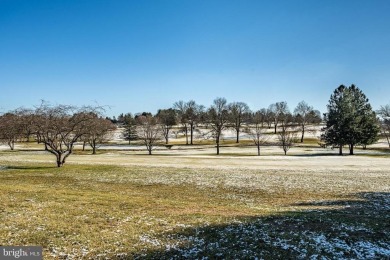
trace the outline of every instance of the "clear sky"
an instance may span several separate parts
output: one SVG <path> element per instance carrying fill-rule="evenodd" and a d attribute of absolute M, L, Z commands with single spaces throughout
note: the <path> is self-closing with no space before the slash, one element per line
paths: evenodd
<path fill-rule="evenodd" d="M 366 94 L 374 108 L 390 103 L 390 0 L 329 0 L 325 1 L 301 0 L 271 1 L 223 0 L 164 0 L 158 1 L 136 0 L 90 0 L 0 0 L 0 111 L 4 112 L 21 106 L 30 107 L 39 104 L 42 99 L 54 104 L 93 105 L 110 105 L 107 115 L 112 116 L 120 113 L 149 111 L 155 113 L 158 108 L 170 108 L 175 101 L 192 99 L 208 107 L 216 97 L 224 97 L 229 101 L 244 101 L 255 111 L 277 101 L 286 101 L 292 111 L 301 99 L 323 112 L 334 89 L 341 84 L 355 84 Z"/>

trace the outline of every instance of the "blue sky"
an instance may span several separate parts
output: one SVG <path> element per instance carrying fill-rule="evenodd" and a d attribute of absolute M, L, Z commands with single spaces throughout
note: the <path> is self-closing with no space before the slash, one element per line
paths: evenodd
<path fill-rule="evenodd" d="M 42 99 L 55 104 L 92 105 L 96 104 L 111 106 L 106 115 L 112 116 L 120 113 L 149 111 L 154 113 L 160 108 L 170 108 L 175 101 L 192 99 L 208 107 L 216 97 L 224 97 L 229 101 L 245 101 L 254 111 L 277 101 L 287 101 L 291 111 L 301 99 L 323 112 L 334 89 L 341 84 L 356 84 L 367 96 L 375 109 L 390 102 L 390 1 L 329 0 L 325 1 L 259 1 L 238 0 L 234 1 L 198 0 L 133 1 L 39 0 L 0 0 L 0 111 L 4 112 L 21 106 L 30 107 L 39 104 Z"/>

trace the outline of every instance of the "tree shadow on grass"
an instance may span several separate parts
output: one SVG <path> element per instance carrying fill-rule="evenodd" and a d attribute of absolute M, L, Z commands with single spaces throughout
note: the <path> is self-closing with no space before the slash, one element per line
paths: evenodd
<path fill-rule="evenodd" d="M 39 165 L 13 165 L 9 166 L 5 166 L 6 169 L 15 170 L 34 170 L 49 169 L 53 169 L 58 168 L 58 167 L 54 165 L 53 166 L 43 165 L 45 166 Z"/>
<path fill-rule="evenodd" d="M 116 258 L 129 259 L 203 259 L 253 259 L 257 258 L 270 259 L 390 259 L 390 193 L 381 193 L 369 192 L 367 193 L 357 193 L 348 200 L 326 201 L 308 201 L 290 205 L 294 210 L 271 216 L 239 217 L 230 223 L 218 225 L 207 225 L 200 227 L 177 228 L 176 230 L 153 236 L 144 235 L 140 239 L 146 249 L 138 253 Z"/>
<path fill-rule="evenodd" d="M 341 156 L 337 153 L 336 153 L 328 152 L 330 153 L 322 152 L 321 153 L 305 154 L 293 154 L 289 156 L 298 157 L 321 157 L 336 156 L 340 157 Z M 344 156 L 347 154 L 342 155 Z"/>

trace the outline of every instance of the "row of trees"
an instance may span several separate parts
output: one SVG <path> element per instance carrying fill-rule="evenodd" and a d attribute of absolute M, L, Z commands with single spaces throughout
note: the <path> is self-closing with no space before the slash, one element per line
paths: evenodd
<path fill-rule="evenodd" d="M 173 107 L 168 109 L 160 109 L 155 116 L 162 126 L 166 144 L 168 144 L 170 133 L 174 125 L 180 125 L 186 139 L 186 144 L 193 144 L 195 128 L 200 125 L 206 125 L 212 127 L 216 133 L 223 129 L 230 128 L 235 130 L 236 134 L 236 143 L 239 143 L 240 134 L 245 126 L 253 124 L 255 122 L 261 125 L 262 128 L 266 126 L 270 129 L 273 124 L 275 135 L 277 132 L 277 127 L 281 124 L 291 123 L 299 126 L 301 130 L 301 143 L 303 140 L 307 124 L 317 124 L 321 122 L 321 116 L 319 111 L 315 110 L 304 101 L 300 102 L 292 114 L 289 110 L 286 102 L 279 102 L 270 105 L 267 109 L 265 108 L 252 112 L 247 104 L 243 102 L 235 102 L 228 104 L 225 98 L 217 98 L 211 107 L 207 109 L 203 106 L 198 104 L 192 100 L 187 102 L 181 101 L 174 103 Z M 125 129 L 123 135 L 126 140 L 130 141 L 136 138 L 134 127 L 137 123 L 137 117 L 142 116 L 152 116 L 152 113 L 143 113 L 134 116 L 130 113 L 118 115 L 118 119 L 110 119 L 116 123 L 121 123 Z"/>
<path fill-rule="evenodd" d="M 124 127 L 123 136 L 128 141 L 139 139 L 143 141 L 150 155 L 154 147 L 163 137 L 168 145 L 171 128 L 180 123 L 186 138 L 186 144 L 193 144 L 195 128 L 201 125 L 209 129 L 207 135 L 215 140 L 218 155 L 220 151 L 220 142 L 223 131 L 228 128 L 235 129 L 237 136 L 236 142 L 239 142 L 240 132 L 244 131 L 250 135 L 258 148 L 258 152 L 260 156 L 260 145 L 265 142 L 264 128 L 265 124 L 270 128 L 272 124 L 281 125 L 282 129 L 281 133 L 287 133 L 280 137 L 283 149 L 287 151 L 288 144 L 285 140 L 286 134 L 291 132 L 286 131 L 288 124 L 300 124 L 302 131 L 302 142 L 306 124 L 310 122 L 320 122 L 320 115 L 303 101 L 298 105 L 293 114 L 289 112 L 286 101 L 273 104 L 267 109 L 262 109 L 253 113 L 244 102 L 235 102 L 228 104 L 225 98 L 217 98 L 208 109 L 194 101 L 185 102 L 181 101 L 175 103 L 171 109 L 160 109 L 156 115 L 146 112 L 133 116 L 129 113 L 118 117 L 117 123 L 121 123 Z M 32 137 L 37 142 L 43 144 L 45 150 L 55 155 L 58 168 L 62 166 L 69 155 L 73 153 L 74 146 L 77 142 L 81 142 L 84 150 L 86 143 L 92 147 L 92 154 L 96 154 L 96 149 L 104 142 L 112 138 L 112 134 L 116 127 L 110 120 L 104 119 L 101 115 L 102 109 L 94 107 L 79 107 L 65 105 L 51 106 L 44 102 L 34 109 L 19 109 L 7 113 L 0 116 L 0 140 L 9 145 L 13 151 L 16 140 L 30 141 Z"/>
<path fill-rule="evenodd" d="M 150 132 L 154 129 L 156 133 L 163 135 L 166 144 L 168 144 L 171 131 L 174 126 L 180 125 L 185 137 L 187 146 L 193 144 L 195 129 L 201 126 L 207 127 L 210 131 L 203 135 L 214 138 L 216 144 L 217 154 L 219 154 L 221 136 L 224 130 L 230 128 L 235 130 L 236 134 L 236 142 L 239 143 L 240 134 L 243 130 L 250 135 L 255 143 L 258 147 L 258 154 L 260 154 L 260 144 L 265 143 L 264 128 L 266 127 L 270 128 L 274 124 L 275 134 L 277 133 L 277 127 L 281 126 L 282 130 L 285 134 L 279 138 L 285 140 L 286 134 L 290 135 L 293 131 L 287 131 L 287 127 L 292 125 L 301 127 L 301 142 L 303 142 L 306 126 L 308 124 L 317 124 L 321 122 L 321 114 L 303 101 L 298 104 L 293 113 L 290 112 L 286 102 L 279 102 L 270 105 L 268 109 L 263 108 L 255 112 L 251 111 L 246 103 L 240 102 L 227 103 L 226 98 L 216 98 L 213 103 L 208 109 L 192 100 L 187 102 L 181 101 L 174 103 L 172 108 L 166 109 L 160 109 L 154 117 L 151 113 L 145 112 L 134 116 L 130 113 L 118 115 L 118 119 L 112 119 L 113 122 L 122 124 L 124 128 L 123 137 L 130 142 L 140 136 L 143 141 L 146 135 L 137 133 L 137 126 L 145 126 L 147 123 L 155 125 L 148 127 L 149 137 L 155 136 L 154 139 L 161 137 L 157 134 L 153 135 Z M 155 143 L 148 140 L 144 142 L 150 154 L 152 150 L 151 145 Z M 292 140 L 291 137 L 286 140 Z M 284 140 L 280 143 L 286 143 Z"/>
<path fill-rule="evenodd" d="M 174 103 L 172 108 L 159 110 L 156 115 L 145 112 L 134 116 L 130 113 L 120 115 L 118 119 L 110 120 L 102 118 L 102 109 L 94 107 L 84 107 L 80 108 L 65 105 L 51 106 L 45 103 L 34 109 L 20 109 L 0 115 L 0 140 L 9 145 L 12 150 L 16 140 L 30 140 L 33 136 L 35 141 L 44 145 L 45 150 L 55 155 L 58 168 L 62 166 L 73 151 L 74 145 L 79 142 L 90 145 L 94 154 L 101 143 L 112 138 L 112 134 L 116 127 L 112 121 L 120 124 L 124 127 L 123 136 L 128 141 L 139 139 L 143 141 L 149 153 L 152 154 L 153 147 L 164 138 L 167 145 L 173 126 L 180 125 L 185 136 L 187 144 L 193 144 L 194 133 L 199 126 L 208 129 L 204 136 L 212 137 L 215 141 L 217 154 L 220 154 L 220 142 L 223 131 L 231 127 L 236 133 L 236 143 L 240 141 L 240 133 L 245 132 L 250 136 L 257 148 L 260 156 L 260 146 L 268 140 L 265 129 L 273 127 L 279 144 L 286 154 L 288 150 L 297 140 L 297 127 L 300 132 L 300 139 L 302 143 L 308 124 L 317 124 L 321 122 L 321 115 L 304 101 L 300 102 L 291 114 L 286 102 L 278 102 L 254 112 L 243 102 L 228 103 L 225 98 L 216 98 L 211 106 L 207 109 L 193 101 L 186 102 L 182 101 Z M 329 101 L 328 110 L 324 117 L 326 125 L 320 138 L 325 144 L 338 147 L 340 155 L 344 146 L 348 145 L 351 155 L 356 144 L 364 147 L 377 141 L 380 129 L 390 145 L 390 106 L 384 106 L 378 111 L 379 119 L 362 91 L 353 85 L 348 88 L 342 85 L 334 91 Z"/>
<path fill-rule="evenodd" d="M 210 128 L 210 133 L 215 141 L 218 155 L 220 147 L 220 141 L 223 130 L 230 128 L 234 129 L 236 133 L 236 142 L 239 143 L 240 132 L 244 131 L 251 137 L 258 149 L 258 155 L 260 155 L 260 146 L 268 140 L 263 130 L 265 125 L 269 128 L 274 127 L 274 132 L 277 136 L 278 142 L 286 154 L 291 145 L 297 141 L 296 132 L 291 128 L 298 126 L 301 133 L 300 142 L 303 142 L 306 129 L 308 124 L 317 124 L 321 122 L 321 116 L 319 111 L 314 109 L 304 101 L 300 102 L 294 110 L 294 114 L 290 112 L 286 102 L 277 102 L 265 108 L 252 112 L 247 104 L 243 102 L 235 102 L 228 104 L 225 98 L 217 98 L 208 109 L 194 101 L 185 102 L 181 101 L 174 103 L 172 108 L 159 110 L 157 114 L 153 117 L 151 113 L 143 113 L 132 118 L 131 114 L 120 115 L 117 120 L 125 125 L 125 138 L 131 139 L 137 137 L 136 130 L 130 130 L 138 123 L 137 118 L 143 119 L 141 125 L 154 124 L 156 132 L 162 131 L 167 145 L 170 131 L 174 125 L 180 124 L 185 135 L 186 144 L 193 144 L 194 128 L 201 124 Z M 354 85 L 347 87 L 341 84 L 331 96 L 324 118 L 326 125 L 322 130 L 321 140 L 326 145 L 339 148 L 339 154 L 342 155 L 343 146 L 348 146 L 350 155 L 354 153 L 354 146 L 361 145 L 364 149 L 368 145 L 375 143 L 378 139 L 378 134 L 380 130 L 390 146 L 390 105 L 383 106 L 375 113 L 372 109 L 368 99 L 361 90 Z M 144 141 L 151 154 L 153 143 Z M 280 131 L 276 132 L 279 126 Z"/>

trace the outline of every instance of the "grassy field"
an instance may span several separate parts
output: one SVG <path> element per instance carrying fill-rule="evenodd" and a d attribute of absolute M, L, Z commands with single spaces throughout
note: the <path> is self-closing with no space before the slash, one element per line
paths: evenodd
<path fill-rule="evenodd" d="M 375 151 L 357 156 L 333 156 L 337 151 L 297 148 L 288 156 L 278 156 L 276 151 L 266 151 L 273 155 L 259 157 L 250 155 L 254 147 L 224 148 L 220 157 L 212 155 L 213 149 L 158 151 L 155 156 L 148 156 L 141 152 L 103 151 L 94 156 L 83 153 L 72 155 L 63 168 L 54 167 L 54 157 L 47 153 L 36 151 L 0 151 L 0 245 L 43 245 L 45 259 L 122 259 L 145 258 L 154 259 L 181 258 L 263 258 L 267 259 L 308 258 L 317 259 L 321 256 L 334 259 L 353 258 L 390 258 L 390 161 L 388 155 L 372 156 L 379 152 Z M 235 149 L 243 150 L 242 155 L 236 153 Z"/>

